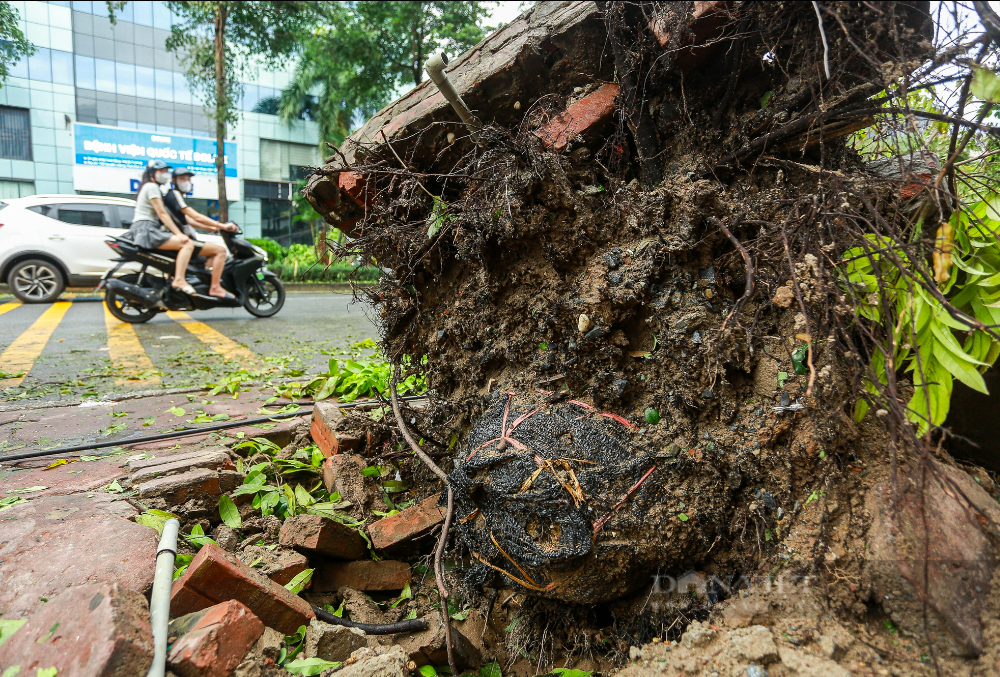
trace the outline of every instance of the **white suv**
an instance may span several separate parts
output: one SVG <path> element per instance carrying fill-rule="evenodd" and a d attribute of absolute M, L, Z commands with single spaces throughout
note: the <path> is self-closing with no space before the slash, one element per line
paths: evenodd
<path fill-rule="evenodd" d="M 121 235 L 131 224 L 135 203 L 133 199 L 101 196 L 68 195 L 38 195 L 0 201 L 0 280 L 5 280 L 16 297 L 25 303 L 46 303 L 56 300 L 67 285 L 96 287 L 104 273 L 112 266 L 113 250 L 105 244 L 109 238 Z M 222 238 L 199 233 L 200 240 L 222 243 Z M 121 273 L 138 271 L 138 265 L 129 264 L 122 269 Z"/>

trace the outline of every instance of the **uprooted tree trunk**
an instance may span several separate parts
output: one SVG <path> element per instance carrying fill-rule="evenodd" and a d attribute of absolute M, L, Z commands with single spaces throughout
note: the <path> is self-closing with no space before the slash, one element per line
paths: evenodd
<path fill-rule="evenodd" d="M 353 235 L 348 248 L 390 271 L 368 297 L 378 311 L 386 353 L 416 368 L 424 356 L 440 440 L 459 440 L 445 469 L 455 496 L 455 555 L 468 558 L 463 589 L 508 588 L 536 598 L 587 604 L 608 602 L 653 585 L 653 576 L 700 569 L 728 584 L 781 574 L 810 577 L 821 607 L 843 619 L 872 619 L 873 603 L 925 644 L 933 631 L 933 659 L 995 651 L 985 601 L 998 557 L 989 536 L 966 539 L 964 532 L 996 534 L 985 473 L 973 481 L 933 449 L 906 403 L 915 390 L 911 375 L 877 356 L 894 334 L 879 331 L 878 317 L 895 317 L 876 271 L 873 292 L 844 281 L 853 248 L 877 252 L 945 307 L 930 261 L 936 234 L 914 232 L 913 213 L 941 220 L 948 184 L 913 168 L 913 153 L 897 152 L 895 173 L 869 168 L 846 139 L 886 114 L 956 125 L 963 133 L 982 124 L 908 108 L 907 89 L 960 52 L 934 57 L 927 3 L 609 3 L 590 15 L 581 3 L 542 3 L 524 20 L 526 34 L 543 24 L 550 32 L 519 53 L 510 33 L 494 37 L 514 55 L 508 67 L 489 70 L 491 50 L 476 48 L 452 69 L 462 94 L 486 125 L 474 144 L 451 112 L 419 87 L 355 134 L 304 191 L 328 221 Z M 631 642 L 678 634 L 677 618 L 708 617 L 712 603 L 682 595 L 615 621 Z M 522 648 L 545 643 L 545 632 L 572 634 L 559 609 L 538 603 L 546 625 L 519 636 Z M 946 561 L 982 589 L 980 597 L 968 596 L 930 560 Z M 875 411 L 859 423 L 852 419 L 860 398 Z M 609 91 L 618 93 L 612 115 L 600 114 Z M 936 518 L 947 530 L 927 531 Z"/>

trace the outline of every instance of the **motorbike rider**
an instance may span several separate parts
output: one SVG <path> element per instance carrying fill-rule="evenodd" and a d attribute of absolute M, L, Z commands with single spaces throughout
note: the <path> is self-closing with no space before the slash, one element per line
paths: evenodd
<path fill-rule="evenodd" d="M 161 186 L 166 186 L 170 180 L 170 166 L 162 160 L 155 159 L 149 161 L 143 174 L 128 238 L 135 244 L 146 249 L 157 249 L 177 252 L 175 274 L 171 283 L 172 287 L 190 295 L 195 294 L 195 290 L 187 283 L 185 275 L 187 266 L 194 252 L 202 248 L 201 243 L 197 243 L 188 235 L 184 233 L 167 212 L 162 199 Z"/>
<path fill-rule="evenodd" d="M 229 231 L 234 232 L 238 229 L 235 223 L 230 222 L 223 224 L 201 214 L 185 203 L 183 195 L 191 192 L 193 172 L 183 167 L 173 168 L 173 189 L 167 191 L 163 198 L 164 205 L 174 221 L 186 235 L 195 240 L 196 234 L 191 226 L 211 232 Z M 236 298 L 221 286 L 220 282 L 226 260 L 227 250 L 218 244 L 204 243 L 201 247 L 200 255 L 211 258 L 211 280 L 209 295 L 221 298 Z"/>

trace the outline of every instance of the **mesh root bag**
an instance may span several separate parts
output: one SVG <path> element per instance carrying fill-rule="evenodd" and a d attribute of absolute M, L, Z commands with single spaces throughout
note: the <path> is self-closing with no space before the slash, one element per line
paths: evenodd
<path fill-rule="evenodd" d="M 686 470 L 684 461 L 634 443 L 636 427 L 624 419 L 576 401 L 553 404 L 503 392 L 475 424 L 456 458 L 456 468 L 448 478 L 455 492 L 457 528 L 474 561 L 467 582 L 479 586 L 492 579 L 501 587 L 522 588 L 524 592 L 572 602 L 591 603 L 616 599 L 647 582 L 646 576 L 660 567 L 700 556 L 703 532 L 698 526 L 678 523 L 670 505 L 673 501 L 671 486 Z M 679 538 L 671 534 L 680 525 L 687 533 Z M 714 531 L 710 518 L 705 525 Z"/>

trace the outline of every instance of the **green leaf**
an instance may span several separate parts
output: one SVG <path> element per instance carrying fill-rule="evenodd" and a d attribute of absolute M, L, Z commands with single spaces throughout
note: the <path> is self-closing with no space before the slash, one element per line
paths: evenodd
<path fill-rule="evenodd" d="M 15 496 L 11 496 L 0 499 L 0 511 L 6 510 L 18 504 L 27 503 L 27 499 L 21 497 Z"/>
<path fill-rule="evenodd" d="M 679 520 L 683 522 L 685 522 L 689 520 L 689 516 L 685 513 L 682 512 L 677 515 Z"/>
<path fill-rule="evenodd" d="M 135 523 L 154 529 L 158 534 L 162 534 L 162 530 L 165 523 L 165 520 L 146 512 L 135 516 Z"/>
<path fill-rule="evenodd" d="M 32 493 L 44 490 L 48 488 L 47 486 L 33 486 L 8 490 L 4 493 L 11 494 L 25 494 Z"/>
<path fill-rule="evenodd" d="M 590 677 L 593 673 L 593 671 L 583 671 L 578 669 L 562 668 L 554 668 L 551 672 L 561 677 Z"/>
<path fill-rule="evenodd" d="M 962 352 L 960 357 L 939 341 L 934 340 L 932 350 L 934 355 L 942 366 L 956 378 L 969 387 L 984 394 L 989 394 L 982 376 L 974 366 L 961 358 L 970 359 L 966 353 Z"/>
<path fill-rule="evenodd" d="M 218 505 L 220 516 L 225 524 L 232 529 L 239 529 L 242 525 L 242 520 L 238 508 L 229 496 L 224 494 L 220 496 Z"/>
<path fill-rule="evenodd" d="M 502 677 L 502 672 L 499 664 L 495 659 L 494 661 L 484 664 L 480 669 L 479 673 L 480 677 Z"/>
<path fill-rule="evenodd" d="M 760 101 L 760 106 L 762 110 L 766 107 L 774 92 L 770 90 L 765 92 Z"/>
<path fill-rule="evenodd" d="M 186 412 L 183 408 L 174 406 L 167 410 L 171 414 L 176 417 L 185 416 Z"/>
<path fill-rule="evenodd" d="M 778 372 L 777 377 L 778 387 L 783 388 L 789 377 L 787 372 L 781 371 L 783 372 Z"/>
<path fill-rule="evenodd" d="M 793 369 L 796 374 L 803 375 L 808 374 L 808 367 L 806 363 L 808 356 L 809 344 L 805 344 L 798 346 L 792 354 L 792 359 Z"/>
<path fill-rule="evenodd" d="M 0 677 L 17 677 L 21 670 L 21 665 L 14 665 L 5 669 Z"/>
<path fill-rule="evenodd" d="M 294 594 L 299 594 L 309 582 L 313 576 L 314 569 L 305 569 L 290 580 L 284 587 Z"/>
<path fill-rule="evenodd" d="M 437 677 L 437 673 L 434 667 L 430 665 L 423 665 L 418 668 L 419 674 L 423 677 Z"/>
<path fill-rule="evenodd" d="M 317 657 L 311 658 L 299 658 L 293 661 L 285 663 L 283 666 L 289 673 L 308 677 L 318 675 L 327 670 L 339 668 L 342 664 L 341 662 L 328 661 Z"/>
<path fill-rule="evenodd" d="M 412 598 L 412 594 L 409 580 L 407 581 L 404 586 L 399 598 L 392 604 L 390 608 L 395 608 L 404 601 Z"/>
<path fill-rule="evenodd" d="M 28 619 L 13 620 L 15 619 L 5 620 L 0 617 L 0 646 L 24 624 Z"/>
<path fill-rule="evenodd" d="M 1000 103 L 1000 76 L 988 69 L 975 67 L 973 79 L 969 90 L 972 95 L 984 101 L 991 103 Z"/>
<path fill-rule="evenodd" d="M 660 416 L 657 410 L 651 408 L 647 408 L 644 412 L 644 417 L 647 423 L 654 425 L 658 423 L 660 419 Z"/>
<path fill-rule="evenodd" d="M 315 502 L 315 500 L 301 484 L 297 484 L 294 490 L 295 498 L 298 506 L 305 508 Z"/>
<path fill-rule="evenodd" d="M 36 677 L 56 677 L 58 673 L 58 669 L 55 667 L 51 667 L 47 668 L 37 668 L 36 673 Z"/>

